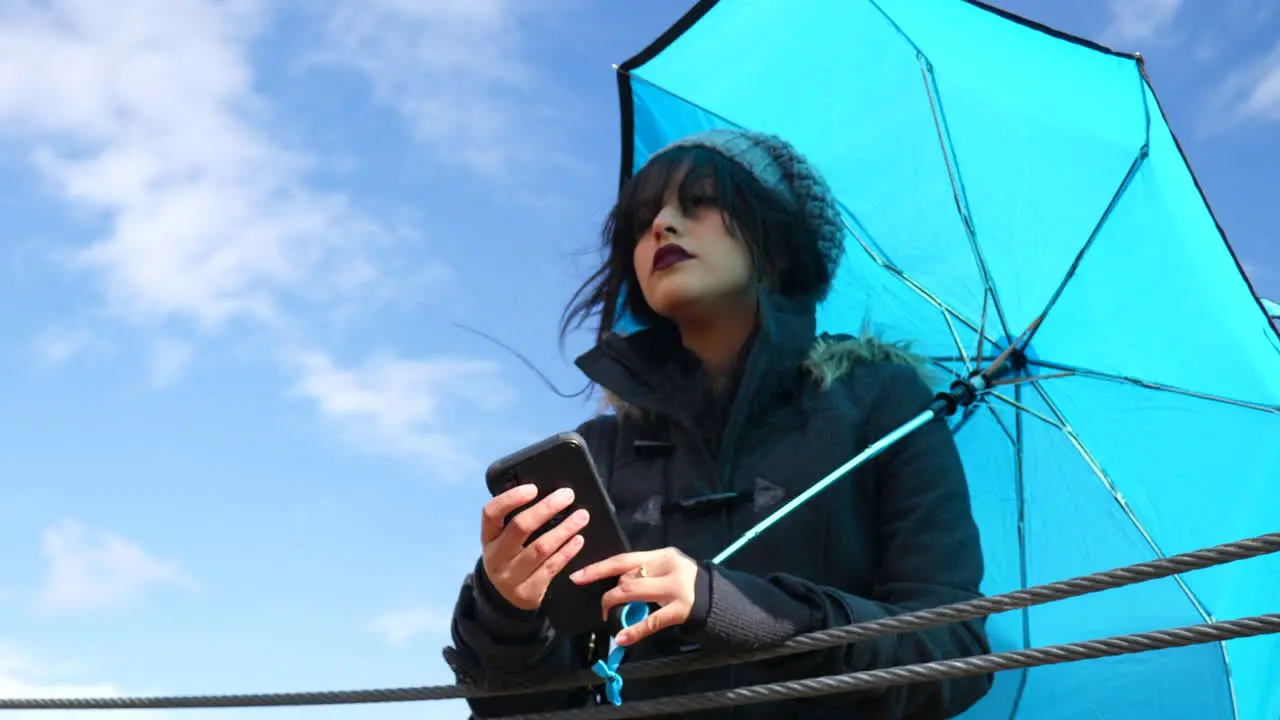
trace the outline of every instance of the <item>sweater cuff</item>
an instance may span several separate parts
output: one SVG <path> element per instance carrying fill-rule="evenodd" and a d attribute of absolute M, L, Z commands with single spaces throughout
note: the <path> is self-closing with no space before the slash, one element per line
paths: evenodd
<path fill-rule="evenodd" d="M 538 636 L 542 630 L 546 620 L 536 611 L 528 611 L 515 607 L 500 594 L 489 579 L 481 561 L 478 561 L 473 574 L 476 620 L 498 640 L 513 642 L 527 641 Z"/>
<path fill-rule="evenodd" d="M 699 563 L 695 584 L 695 594 L 693 604 L 689 616 L 680 628 L 680 633 L 683 638 L 694 641 L 705 628 L 711 605 L 711 570 L 707 562 Z"/>
<path fill-rule="evenodd" d="M 797 635 L 817 628 L 821 622 L 816 609 L 785 592 L 767 580 L 750 574 L 709 565 L 702 568 L 708 577 L 707 612 L 701 628 L 696 631 L 695 640 L 706 649 L 751 651 L 775 646 Z"/>

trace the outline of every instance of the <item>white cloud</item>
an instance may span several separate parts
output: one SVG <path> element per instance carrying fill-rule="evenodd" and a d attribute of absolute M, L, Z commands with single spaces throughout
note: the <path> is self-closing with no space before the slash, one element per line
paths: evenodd
<path fill-rule="evenodd" d="M 63 699 L 93 697 L 116 697 L 124 694 L 117 685 L 106 682 L 80 682 L 63 679 L 74 673 L 66 665 L 46 663 L 12 646 L 0 644 L 0 698 L 50 698 Z M 66 711 L 33 710 L 29 711 L 2 711 L 5 720 L 71 720 L 85 715 L 86 711 Z M 173 717 L 173 713 L 153 710 L 96 711 L 95 716 L 100 715 L 117 720 L 163 720 Z"/>
<path fill-rule="evenodd" d="M 1227 74 L 1209 95 L 1200 119 L 1202 132 L 1213 133 L 1227 131 L 1243 123 L 1271 123 L 1280 122 L 1280 43 L 1267 53 L 1242 64 Z"/>
<path fill-rule="evenodd" d="M 194 585 L 177 565 L 154 557 L 137 543 L 110 533 L 92 530 L 77 521 L 68 519 L 46 529 L 42 537 L 42 551 L 49 564 L 44 584 L 38 595 L 38 606 L 45 613 L 66 614 L 121 605 L 133 601 L 144 587 L 155 585 L 171 585 L 189 588 Z"/>
<path fill-rule="evenodd" d="M 162 388 L 171 385 L 181 378 L 194 356 L 194 347 L 189 343 L 163 338 L 155 342 L 151 350 L 149 365 L 149 376 L 153 387 Z"/>
<path fill-rule="evenodd" d="M 1241 265 L 1245 275 L 1248 278 L 1256 285 L 1261 282 L 1270 278 L 1271 274 L 1268 268 L 1253 262 L 1245 261 L 1241 261 Z"/>
<path fill-rule="evenodd" d="M 148 379 L 157 388 L 178 381 L 206 334 L 231 329 L 265 331 L 276 346 L 310 346 L 306 322 L 349 322 L 355 307 L 401 301 L 407 280 L 422 286 L 451 278 L 449 269 L 427 259 L 408 263 L 388 260 L 420 239 L 400 228 L 387 228 L 367 218 L 342 195 L 316 189 L 309 180 L 313 157 L 281 142 L 268 103 L 255 86 L 252 46 L 273 18 L 264 0 L 11 0 L 0 7 L 0 139 L 16 142 L 47 191 L 62 199 L 93 234 L 92 241 L 56 253 L 61 262 L 99 283 L 109 317 L 163 334 L 142 339 Z M 520 107 L 499 101 L 505 89 L 532 90 L 532 79 L 506 56 L 517 43 L 511 8 L 498 0 L 465 3 L 382 0 L 368 6 L 338 0 L 328 27 L 335 42 L 328 59 L 368 71 L 388 101 L 401 97 L 424 139 L 461 151 L 472 164 L 496 163 Z M 371 364 L 359 376 L 344 374 L 319 356 L 295 365 L 298 385 L 316 399 L 323 413 L 347 426 L 369 424 L 350 433 L 379 446 L 449 464 L 461 456 L 451 427 L 431 414 L 448 397 L 466 397 L 447 386 L 463 376 L 493 375 L 488 366 L 451 360 Z M 88 332 L 53 330 L 35 341 L 37 351 L 49 365 L 63 362 L 92 345 Z M 190 343 L 168 339 L 175 323 L 189 324 L 198 332 Z M 379 379 L 412 387 L 367 387 L 361 382 Z"/>
<path fill-rule="evenodd" d="M 367 223 L 347 207 L 344 198 L 310 189 L 304 180 L 309 158 L 276 142 L 266 129 L 272 120 L 256 90 L 247 51 L 266 18 L 257 0 L 122 0 L 105 4 L 89 0 L 15 1 L 0 16 L 0 122 L 4 132 L 29 145 L 28 158 L 49 190 L 73 205 L 87 224 L 102 231 L 97 240 L 71 254 L 72 266 L 96 272 L 113 311 L 132 320 L 155 321 L 181 317 L 211 328 L 237 318 L 275 319 L 284 295 L 314 292 L 318 278 L 353 277 L 349 268 L 363 266 L 353 240 L 367 234 Z"/>
<path fill-rule="evenodd" d="M 428 634 L 439 635 L 448 633 L 451 622 L 451 613 L 443 612 L 427 606 L 420 606 L 387 613 L 374 619 L 370 626 L 372 630 L 382 636 L 392 645 L 402 645 L 419 636 Z"/>
<path fill-rule="evenodd" d="M 368 79 L 376 99 L 402 115 L 416 138 L 441 158 L 492 179 L 508 178 L 513 168 L 534 161 L 572 162 L 552 151 L 546 137 L 531 145 L 530 134 L 548 132 L 557 124 L 549 119 L 563 99 L 548 97 L 557 91 L 553 82 L 537 73 L 527 58 L 533 21 L 555 12 L 563 13 L 566 5 L 530 0 L 337 0 L 323 19 L 325 44 L 311 59 L 317 65 L 352 69 Z"/>
<path fill-rule="evenodd" d="M 1107 0 L 1106 5 L 1108 20 L 1107 28 L 1100 34 L 1106 44 L 1130 46 L 1136 43 L 1160 43 L 1164 34 L 1171 28 L 1182 4 L 1182 0 Z"/>
<path fill-rule="evenodd" d="M 1245 89 L 1241 97 L 1240 114 L 1243 118 L 1271 122 L 1280 121 L 1280 45 L 1277 45 L 1268 55 L 1260 59 L 1241 72 L 1239 79 Z"/>
<path fill-rule="evenodd" d="M 425 360 L 405 359 L 389 353 L 377 353 L 355 366 L 345 368 L 323 353 L 312 351 L 293 358 L 298 377 L 293 393 L 312 401 L 323 416 L 334 422 L 348 438 L 374 452 L 409 456 L 421 460 L 443 478 L 459 477 L 475 470 L 477 463 L 469 448 L 473 438 L 459 418 L 463 412 L 475 409 L 494 411 L 510 402 L 510 390 L 500 379 L 496 363 L 444 356 Z"/>
<path fill-rule="evenodd" d="M 35 351 L 42 361 L 49 365 L 61 365 L 86 352 L 95 346 L 97 340 L 91 332 L 83 328 L 54 327 L 46 330 L 35 339 L 33 345 Z"/>

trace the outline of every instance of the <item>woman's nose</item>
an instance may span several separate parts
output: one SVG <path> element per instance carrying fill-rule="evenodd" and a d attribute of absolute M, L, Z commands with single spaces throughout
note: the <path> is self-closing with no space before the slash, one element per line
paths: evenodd
<path fill-rule="evenodd" d="M 670 208 L 664 208 L 654 219 L 651 228 L 651 234 L 656 241 L 661 241 L 679 234 L 679 227 L 673 213 Z"/>

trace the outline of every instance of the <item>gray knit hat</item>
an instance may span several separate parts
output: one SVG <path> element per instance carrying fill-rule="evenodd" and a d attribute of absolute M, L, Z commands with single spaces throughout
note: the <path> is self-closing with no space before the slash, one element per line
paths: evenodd
<path fill-rule="evenodd" d="M 713 129 L 682 138 L 654 153 L 654 157 L 674 148 L 687 147 L 704 147 L 718 152 L 741 164 L 764 185 L 778 191 L 799 208 L 817 239 L 820 251 L 833 278 L 843 255 L 845 229 L 834 197 L 823 177 L 792 145 L 774 135 L 738 129 Z"/>

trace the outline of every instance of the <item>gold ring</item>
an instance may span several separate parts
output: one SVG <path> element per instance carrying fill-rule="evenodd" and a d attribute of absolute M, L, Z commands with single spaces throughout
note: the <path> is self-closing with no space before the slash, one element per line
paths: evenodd
<path fill-rule="evenodd" d="M 641 564 L 638 569 L 638 573 L 640 578 L 646 578 L 648 577 L 647 573 L 647 569 L 645 565 Z"/>

